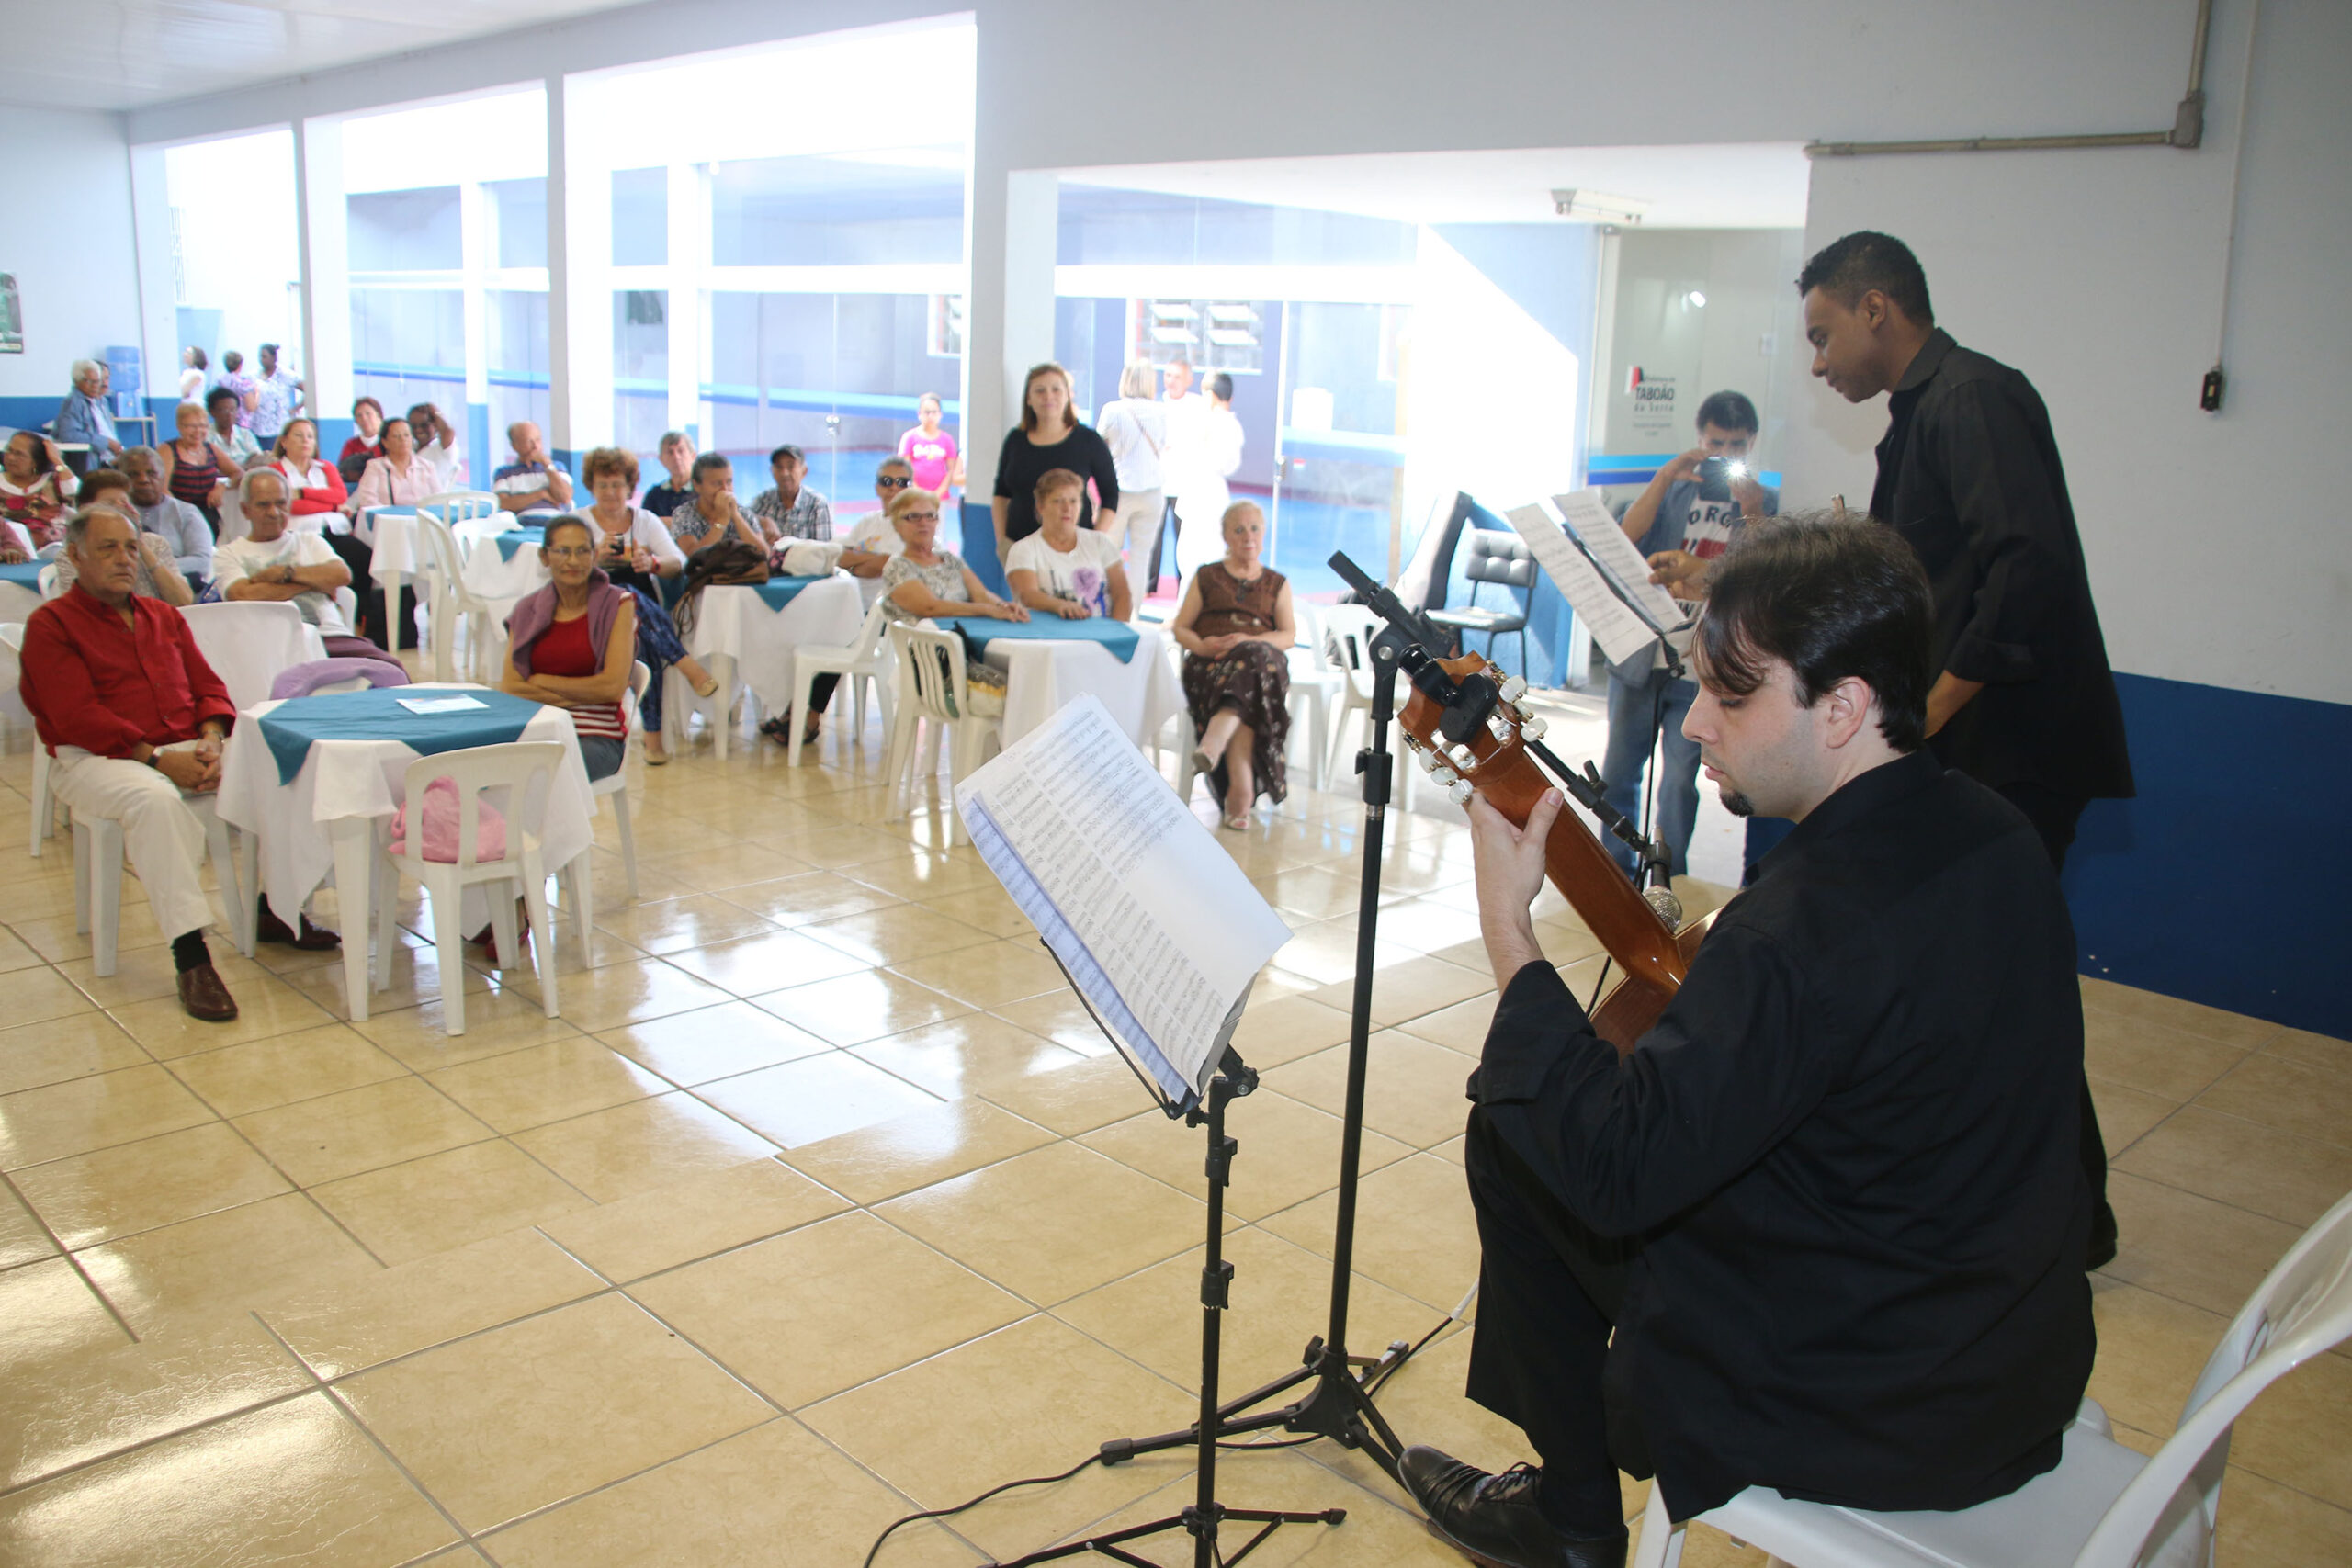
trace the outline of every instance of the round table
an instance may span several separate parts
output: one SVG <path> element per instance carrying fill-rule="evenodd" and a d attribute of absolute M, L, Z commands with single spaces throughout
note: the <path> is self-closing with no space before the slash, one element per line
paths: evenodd
<path fill-rule="evenodd" d="M 369 917 L 378 822 L 390 818 L 401 804 L 406 768 L 420 753 L 398 739 L 315 739 L 291 782 L 281 782 L 277 760 L 256 719 L 320 698 L 258 704 L 244 711 L 225 749 L 217 809 L 221 818 L 259 840 L 259 886 L 277 912 L 298 911 L 332 872 L 338 890 L 346 997 L 354 1022 L 368 1018 Z M 483 745 L 514 739 L 561 743 L 566 754 L 549 785 L 542 829 L 543 862 L 551 874 L 591 847 L 596 805 L 569 714 L 534 703 L 519 737 L 510 736 L 512 705 L 526 702 L 477 686 L 422 683 L 395 689 L 401 695 L 462 690 L 485 701 Z"/>
<path fill-rule="evenodd" d="M 694 626 L 684 638 L 687 650 L 701 661 L 721 686 L 713 742 L 721 759 L 726 755 L 727 715 L 731 711 L 739 681 L 770 715 L 781 713 L 793 700 L 793 651 L 801 645 L 845 647 L 854 643 L 865 613 L 855 578 L 838 573 L 803 586 L 781 609 L 770 607 L 758 588 L 741 585 L 707 585 L 702 592 Z M 664 694 L 664 731 L 671 739 L 684 742 L 685 715 L 696 702 L 681 676 Z"/>
<path fill-rule="evenodd" d="M 1007 672 L 1007 689 L 1002 727 L 1002 741 L 1008 747 L 1039 726 L 1063 705 L 1090 691 L 1100 698 L 1114 722 L 1138 745 L 1148 745 L 1166 723 L 1185 708 L 1182 685 L 1169 659 L 1164 631 L 1157 626 L 1137 624 L 1137 644 L 1130 660 L 1123 663 L 1109 649 L 1094 641 L 999 638 L 989 643 L 984 655 L 987 663 Z"/>

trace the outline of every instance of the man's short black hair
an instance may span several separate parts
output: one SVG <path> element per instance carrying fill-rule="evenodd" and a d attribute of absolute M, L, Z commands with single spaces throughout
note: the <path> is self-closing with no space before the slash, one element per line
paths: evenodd
<path fill-rule="evenodd" d="M 1877 522 L 1814 512 L 1749 525 L 1718 560 L 1711 575 L 1707 605 L 1699 626 L 1698 650 L 1708 685 L 1735 695 L 1747 695 L 1765 683 L 1769 660 L 1789 664 L 1806 707 L 1848 677 L 1862 679 L 1875 695 L 1882 735 L 1899 751 L 1914 751 L 1925 741 L 1926 699 L 1933 678 L 1933 601 L 1926 575 L 1910 546 L 1894 530 Z"/>
<path fill-rule="evenodd" d="M 723 454 L 713 451 L 699 454 L 691 467 L 689 483 L 697 484 L 706 474 L 722 469 L 731 470 L 731 461 Z"/>
<path fill-rule="evenodd" d="M 1222 371 L 1213 374 L 1208 379 L 1208 388 L 1212 394 L 1219 400 L 1228 403 L 1232 400 L 1234 390 L 1234 381 L 1230 375 Z"/>
<path fill-rule="evenodd" d="M 1760 420 L 1753 401 L 1746 395 L 1736 390 L 1725 389 L 1710 394 L 1699 406 L 1695 423 L 1702 429 L 1711 425 L 1722 430 L 1746 433 L 1753 436 L 1760 431 Z"/>
<path fill-rule="evenodd" d="M 1801 298 L 1818 287 L 1849 308 L 1868 290 L 1880 290 L 1917 326 L 1932 326 L 1934 321 L 1925 273 L 1910 249 L 1900 240 L 1878 231 L 1861 231 L 1846 235 L 1820 250 L 1810 259 L 1795 282 Z"/>

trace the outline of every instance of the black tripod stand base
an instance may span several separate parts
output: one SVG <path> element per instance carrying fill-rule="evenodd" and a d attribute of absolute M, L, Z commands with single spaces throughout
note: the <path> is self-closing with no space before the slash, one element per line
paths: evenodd
<path fill-rule="evenodd" d="M 1368 1455 L 1395 1480 L 1403 1447 L 1374 1404 L 1368 1387 L 1377 1387 L 1413 1353 L 1407 1341 L 1395 1341 L 1376 1359 L 1331 1353 L 1318 1339 L 1309 1344 L 1306 1366 L 1221 1405 L 1214 1435 L 1218 1441 L 1275 1429 L 1326 1438 Z M 1197 1422 L 1190 1427 L 1144 1438 L 1114 1439 L 1101 1445 L 1102 1462 L 1113 1465 L 1143 1454 L 1199 1444 L 1202 1429 Z M 1287 1404 L 1250 1416 L 1242 1413 L 1311 1380 L 1315 1386 L 1305 1396 Z"/>
<path fill-rule="evenodd" d="M 1162 1568 L 1159 1564 L 1123 1549 L 1126 1542 L 1173 1530 L 1183 1530 L 1200 1539 L 1203 1523 L 1197 1508 L 1186 1508 L 1182 1513 L 1104 1534 L 1066 1543 L 1004 1562 L 988 1564 L 985 1568 L 1019 1568 L 1085 1554 L 1097 1554 L 1138 1568 Z M 1283 1524 L 1321 1524 L 1333 1527 L 1345 1521 L 1346 1510 L 1337 1508 L 1314 1512 L 1219 1508 L 1218 1517 L 1221 1522 L 1259 1523 L 1263 1526 L 1235 1551 L 1218 1558 L 1226 1565 L 1238 1564 Z"/>

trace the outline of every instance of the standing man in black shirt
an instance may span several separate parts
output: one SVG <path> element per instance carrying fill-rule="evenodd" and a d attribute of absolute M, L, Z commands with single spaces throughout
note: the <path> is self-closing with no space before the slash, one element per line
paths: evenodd
<path fill-rule="evenodd" d="M 1797 279 L 1815 375 L 1853 403 L 1889 392 L 1890 427 L 1880 444 L 1871 512 L 1907 539 L 1926 567 L 1935 594 L 1937 681 L 1928 698 L 1928 733 L 1937 757 L 2009 798 L 2037 828 L 2053 867 L 2060 867 L 2089 798 L 2129 798 L 2134 792 L 2121 717 L 2054 436 L 2045 406 L 2023 374 L 1960 345 L 1935 324 L 1923 270 L 1906 245 L 1889 235 L 1866 231 L 1846 235 L 1815 254 Z M 2096 1269 L 2115 1256 L 2118 1226 L 2107 1202 L 2105 1147 L 2086 1079 L 2080 1111 L 2081 1158 L 2098 1201 L 2086 1264 Z"/>
<path fill-rule="evenodd" d="M 1622 1568 L 1626 1549 L 1616 1472 L 1655 1476 L 1674 1518 L 1703 1513 L 1751 1485 L 1868 1509 L 1951 1509 L 2000 1496 L 2054 1465 L 2090 1371 L 2094 1341 L 2089 1290 L 2079 1268 L 2091 1207 L 2072 1145 L 2083 1040 L 2072 928 L 2039 836 L 2015 808 L 1923 750 L 1934 611 L 1914 554 L 1886 528 L 1816 516 L 1751 526 L 1719 560 L 1693 656 L 1702 689 L 1685 726 L 1729 807 L 1798 823 L 1714 923 L 1660 1021 L 1623 1058 L 1600 1038 L 1537 944 L 1528 916 L 1560 797 L 1553 791 L 1518 830 L 1479 798 L 1471 806 L 1482 931 L 1502 995 L 1476 1074 L 1464 1159 L 1484 1254 L 1468 1395 L 1523 1428 L 1542 1462 L 1491 1475 L 1426 1447 L 1407 1450 L 1401 1475 L 1443 1536 L 1490 1564 Z"/>

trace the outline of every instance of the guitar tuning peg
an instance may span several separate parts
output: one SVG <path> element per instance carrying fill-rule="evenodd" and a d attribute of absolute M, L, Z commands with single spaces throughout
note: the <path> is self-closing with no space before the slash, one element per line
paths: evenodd
<path fill-rule="evenodd" d="M 1458 771 L 1466 772 L 1476 766 L 1476 756 L 1466 742 L 1458 742 L 1448 748 L 1447 755 Z"/>
<path fill-rule="evenodd" d="M 1457 781 L 1459 775 L 1452 769 L 1440 764 L 1430 766 L 1428 772 L 1432 782 L 1441 786 L 1449 786 Z"/>
<path fill-rule="evenodd" d="M 1472 797 L 1474 791 L 1473 785 L 1466 780 L 1456 779 L 1448 788 L 1448 795 L 1455 805 L 1466 807 Z"/>
<path fill-rule="evenodd" d="M 1500 683 L 1499 695 L 1504 702 L 1515 705 L 1527 689 L 1527 683 L 1523 678 L 1514 675 L 1507 678 Z"/>
<path fill-rule="evenodd" d="M 1527 740 L 1541 740 L 1548 731 L 1547 722 L 1541 716 L 1533 716 L 1525 718 L 1521 726 L 1521 737 Z"/>

